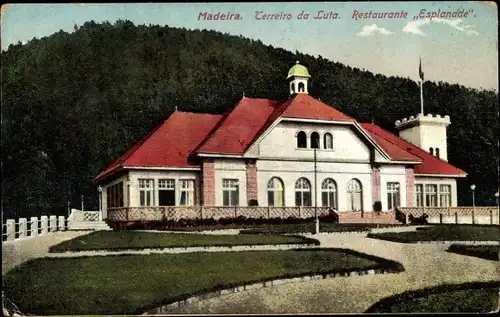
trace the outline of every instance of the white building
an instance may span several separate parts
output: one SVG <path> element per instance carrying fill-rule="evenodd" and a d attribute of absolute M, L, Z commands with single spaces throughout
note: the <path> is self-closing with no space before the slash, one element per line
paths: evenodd
<path fill-rule="evenodd" d="M 286 102 L 243 97 L 227 114 L 217 115 L 177 111 L 137 144 L 100 173 L 94 180 L 102 189 L 102 209 L 106 218 L 106 209 L 114 207 L 166 206 L 319 206 L 328 206 L 340 212 L 359 211 L 373 211 L 375 201 L 381 201 L 382 210 L 392 210 L 395 206 L 408 207 L 414 206 L 445 207 L 457 205 L 456 178 L 466 176 L 465 172 L 447 163 L 447 144 L 446 129 L 450 122 L 449 116 L 421 115 L 396 121 L 396 126 L 399 131 L 399 137 L 372 123 L 359 123 L 355 119 L 308 95 L 309 71 L 297 62 L 288 73 L 290 97 Z"/>

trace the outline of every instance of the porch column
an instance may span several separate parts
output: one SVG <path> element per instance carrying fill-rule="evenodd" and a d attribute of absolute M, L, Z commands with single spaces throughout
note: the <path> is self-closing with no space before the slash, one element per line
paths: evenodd
<path fill-rule="evenodd" d="M 202 164 L 202 206 L 215 206 L 215 164 L 213 160 L 204 160 Z"/>
<path fill-rule="evenodd" d="M 415 182 L 414 169 L 410 167 L 406 167 L 406 191 L 407 195 L 406 200 L 406 207 L 413 207 L 414 203 L 414 196 Z"/>
<path fill-rule="evenodd" d="M 258 201 L 257 175 L 257 171 L 256 160 L 250 160 L 246 162 L 246 170 L 247 192 L 247 199 L 248 203 L 253 200 Z"/>
<path fill-rule="evenodd" d="M 372 166 L 371 174 L 372 192 L 372 202 L 374 203 L 377 201 L 381 201 L 381 190 L 380 185 L 381 187 L 380 180 L 380 171 L 379 166 Z"/>

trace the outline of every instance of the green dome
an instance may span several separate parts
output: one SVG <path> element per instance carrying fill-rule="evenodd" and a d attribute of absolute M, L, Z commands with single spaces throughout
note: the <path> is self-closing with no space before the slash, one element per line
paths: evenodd
<path fill-rule="evenodd" d="M 296 65 L 295 65 L 289 70 L 288 74 L 287 79 L 294 76 L 299 77 L 304 77 L 309 78 L 311 77 L 306 67 L 302 65 L 299 64 L 299 61 L 296 61 Z"/>

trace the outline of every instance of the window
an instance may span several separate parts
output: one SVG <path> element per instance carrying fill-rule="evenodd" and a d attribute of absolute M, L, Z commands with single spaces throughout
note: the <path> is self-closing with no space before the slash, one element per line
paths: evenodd
<path fill-rule="evenodd" d="M 300 82 L 298 85 L 298 91 L 300 92 L 304 92 L 305 88 L 305 86 L 303 82 Z"/>
<path fill-rule="evenodd" d="M 439 148 L 437 148 L 435 149 L 436 157 L 440 158 L 438 157 L 440 157 L 440 153 Z"/>
<path fill-rule="evenodd" d="M 297 147 L 300 148 L 307 148 L 307 137 L 305 132 L 303 131 L 299 131 L 297 135 Z"/>
<path fill-rule="evenodd" d="M 428 185 L 425 185 L 425 191 L 426 203 L 426 207 L 437 207 L 437 185 L 430 184 L 426 184 Z"/>
<path fill-rule="evenodd" d="M 106 191 L 107 197 L 106 196 L 107 204 L 107 208 L 119 207 L 123 207 L 124 204 L 123 199 L 123 181 L 108 187 Z"/>
<path fill-rule="evenodd" d="M 175 185 L 175 179 L 159 179 L 158 184 L 158 194 L 159 206 L 175 206 L 176 204 Z"/>
<path fill-rule="evenodd" d="M 416 207 L 422 207 L 424 206 L 423 201 L 423 185 L 421 184 L 416 184 L 415 187 L 415 203 Z"/>
<path fill-rule="evenodd" d="M 267 185 L 268 195 L 268 205 L 271 206 L 284 206 L 284 188 L 283 183 L 279 178 L 275 177 L 274 177 L 269 180 L 269 181 Z"/>
<path fill-rule="evenodd" d="M 311 148 L 315 148 L 318 149 L 320 141 L 319 143 L 320 138 L 319 133 L 315 132 L 314 131 L 311 135 Z"/>
<path fill-rule="evenodd" d="M 333 149 L 333 138 L 331 134 L 330 133 L 326 133 L 324 136 L 324 149 Z"/>
<path fill-rule="evenodd" d="M 387 196 L 388 210 L 392 210 L 400 205 L 400 184 L 397 182 L 390 182 L 388 183 L 387 184 Z"/>
<path fill-rule="evenodd" d="M 296 181 L 295 186 L 295 205 L 298 206 L 311 206 L 311 185 L 309 181 L 305 178 L 300 178 Z"/>
<path fill-rule="evenodd" d="M 228 179 L 223 179 L 222 183 L 223 191 L 223 206 L 237 206 L 239 203 L 239 189 L 238 180 Z"/>
<path fill-rule="evenodd" d="M 429 153 L 432 155 L 434 155 L 434 151 L 432 147 L 429 148 Z"/>
<path fill-rule="evenodd" d="M 180 200 L 179 205 L 184 206 L 193 206 L 194 204 L 194 181 L 192 180 L 181 180 L 180 183 L 181 183 L 180 192 Z"/>
<path fill-rule="evenodd" d="M 337 200 L 337 188 L 336 184 L 334 180 L 330 178 L 328 178 L 323 181 L 321 186 L 322 198 L 322 206 L 326 207 L 330 207 L 336 210 L 338 209 Z"/>
<path fill-rule="evenodd" d="M 440 201 L 440 207 L 450 207 L 451 205 L 451 185 L 440 185 L 439 189 Z"/>
<path fill-rule="evenodd" d="M 361 211 L 362 209 L 362 189 L 360 181 L 356 179 L 352 179 L 348 182 L 347 187 L 347 196 L 348 210 L 353 211 Z"/>
<path fill-rule="evenodd" d="M 152 179 L 139 179 L 139 190 L 140 202 L 140 206 L 152 206 L 153 204 L 154 199 L 153 195 L 154 185 L 154 180 Z"/>

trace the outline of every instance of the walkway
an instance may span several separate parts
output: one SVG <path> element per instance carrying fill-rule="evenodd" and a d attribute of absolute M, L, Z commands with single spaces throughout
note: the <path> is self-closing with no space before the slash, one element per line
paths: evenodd
<path fill-rule="evenodd" d="M 202 301 L 173 309 L 170 313 L 217 314 L 250 314 L 299 313 L 363 313 L 374 303 L 388 296 L 410 290 L 414 290 L 446 283 L 460 283 L 474 281 L 487 281 L 500 278 L 500 266 L 497 262 L 445 252 L 446 245 L 420 245 L 404 244 L 367 238 L 362 234 L 349 234 L 345 235 L 320 235 L 316 238 L 321 241 L 323 247 L 334 247 L 347 248 L 401 262 L 407 271 L 397 274 L 353 277 L 317 280 L 294 284 L 286 284 L 271 288 L 264 288 L 241 293 L 237 293 Z"/>
<path fill-rule="evenodd" d="M 46 256 L 49 250 L 49 247 L 91 232 L 92 231 L 63 231 L 61 232 L 57 232 L 49 233 L 35 237 L 20 240 L 8 241 L 2 243 L 2 275 L 14 267 L 23 263 L 31 259 L 38 258 Z"/>

